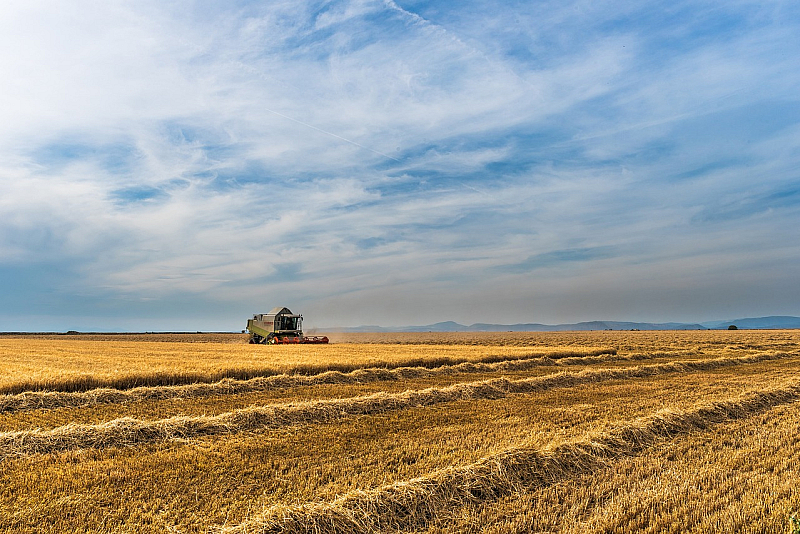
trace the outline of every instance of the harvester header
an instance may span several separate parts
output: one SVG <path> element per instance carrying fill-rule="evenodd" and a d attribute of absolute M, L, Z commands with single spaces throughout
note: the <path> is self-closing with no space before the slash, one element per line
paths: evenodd
<path fill-rule="evenodd" d="M 302 315 L 294 314 L 286 307 L 277 307 L 265 314 L 257 314 L 247 321 L 247 329 L 250 334 L 249 344 L 317 344 L 330 342 L 326 336 L 304 336 L 302 329 Z"/>

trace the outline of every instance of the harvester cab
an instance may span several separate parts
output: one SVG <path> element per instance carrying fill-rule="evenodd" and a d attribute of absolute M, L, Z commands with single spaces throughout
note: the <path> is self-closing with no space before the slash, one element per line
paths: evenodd
<path fill-rule="evenodd" d="M 302 315 L 292 313 L 287 307 L 277 307 L 265 314 L 257 314 L 247 321 L 247 329 L 250 333 L 250 344 L 278 344 L 301 343 L 328 343 L 328 338 L 324 336 L 304 336 L 302 329 Z"/>

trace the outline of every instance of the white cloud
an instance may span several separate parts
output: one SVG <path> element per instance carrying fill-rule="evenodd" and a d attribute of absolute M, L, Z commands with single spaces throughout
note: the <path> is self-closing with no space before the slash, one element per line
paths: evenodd
<path fill-rule="evenodd" d="M 652 25 L 663 6 L 592 2 L 538 3 L 512 10 L 467 3 L 460 10 L 416 13 L 402 2 L 244 3 L 208 11 L 191 1 L 171 3 L 86 2 L 6 2 L 0 9 L 0 70 L 12 74 L 1 79 L 0 134 L 0 263 L 18 266 L 61 261 L 77 273 L 69 289 L 103 298 L 156 299 L 171 295 L 218 303 L 290 296 L 323 310 L 368 297 L 385 300 L 430 291 L 431 316 L 468 308 L 469 299 L 485 299 L 499 315 L 508 297 L 510 313 L 531 314 L 524 301 L 545 293 L 554 304 L 560 291 L 574 296 L 592 280 L 656 282 L 639 265 L 664 275 L 722 262 L 750 270 L 749 249 L 778 263 L 796 253 L 778 244 L 784 229 L 797 222 L 796 208 L 769 200 L 792 188 L 798 156 L 793 143 L 798 117 L 787 117 L 756 129 L 759 109 L 785 115 L 798 80 L 796 24 L 781 18 L 770 19 L 754 4 L 676 4 L 663 28 Z M 615 256 L 532 281 L 496 270 L 552 251 L 608 247 Z M 365 322 L 372 312 L 389 323 L 411 314 L 400 304 L 369 306 L 340 317 L 342 322 Z M 737 31 L 703 35 L 699 23 L 719 15 L 740 21 Z M 695 9 L 698 23 L 675 16 Z M 725 226 L 712 216 L 726 213 Z"/>

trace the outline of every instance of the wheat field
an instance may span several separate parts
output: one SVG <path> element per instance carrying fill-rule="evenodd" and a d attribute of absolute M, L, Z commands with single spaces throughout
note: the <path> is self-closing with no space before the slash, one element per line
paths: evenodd
<path fill-rule="evenodd" d="M 0 532 L 174 532 L 178 533 L 345 532 L 521 532 L 790 532 L 789 516 L 800 511 L 800 331 L 685 331 L 446 334 L 335 334 L 330 345 L 251 346 L 241 334 L 0 336 Z"/>

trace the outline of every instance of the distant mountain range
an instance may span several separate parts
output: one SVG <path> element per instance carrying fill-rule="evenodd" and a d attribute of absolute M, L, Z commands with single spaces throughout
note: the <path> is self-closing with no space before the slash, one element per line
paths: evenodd
<path fill-rule="evenodd" d="M 727 321 L 710 322 L 702 323 L 703 326 L 710 329 L 722 329 L 726 328 L 730 325 L 735 325 L 739 328 L 748 329 L 789 329 L 800 328 L 800 317 L 790 316 L 767 316 L 769 317 L 751 318 L 744 318 Z"/>
<path fill-rule="evenodd" d="M 596 321 L 551 325 L 536 323 L 508 324 L 496 324 L 478 323 L 466 326 L 452 321 L 440 322 L 428 325 L 395 327 L 384 327 L 372 325 L 354 327 L 320 328 L 319 331 L 352 333 L 359 332 L 499 332 L 510 331 L 514 332 L 529 331 L 582 331 L 605 330 L 692 330 L 725 329 L 734 324 L 738 329 L 791 329 L 800 328 L 800 317 L 790 316 L 770 316 L 757 318 L 745 318 L 723 321 L 714 321 L 699 323 L 678 323 L 674 322 L 660 323 L 605 321 Z"/>

